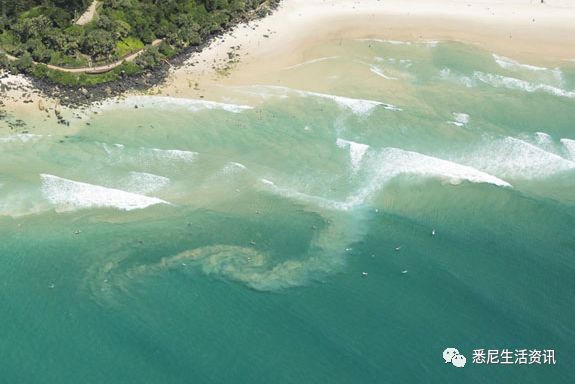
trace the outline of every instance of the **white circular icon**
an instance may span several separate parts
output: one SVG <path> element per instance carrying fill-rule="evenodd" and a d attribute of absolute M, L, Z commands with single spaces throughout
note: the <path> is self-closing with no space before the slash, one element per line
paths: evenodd
<path fill-rule="evenodd" d="M 466 359 L 465 356 L 461 355 L 458 350 L 458 349 L 449 347 L 451 348 L 446 348 L 443 352 L 443 358 L 445 362 L 446 363 L 450 363 L 456 367 L 460 368 L 464 367 L 466 363 Z"/>

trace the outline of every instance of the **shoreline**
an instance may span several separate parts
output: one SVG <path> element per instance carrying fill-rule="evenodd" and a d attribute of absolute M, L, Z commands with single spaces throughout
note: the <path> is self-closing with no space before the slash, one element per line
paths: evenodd
<path fill-rule="evenodd" d="M 216 41 L 224 36 L 233 28 L 267 16 L 274 12 L 277 8 L 279 0 L 272 0 L 262 9 L 266 12 L 265 16 L 260 15 L 260 8 L 239 14 L 231 21 L 231 25 L 219 32 L 206 36 L 204 41 L 197 45 L 187 47 L 168 60 L 153 68 L 134 75 L 123 76 L 118 80 L 84 87 L 54 83 L 50 81 L 23 74 L 11 74 L 0 68 L 0 90 L 3 94 L 0 98 L 0 108 L 20 109 L 29 106 L 21 104 L 53 104 L 57 107 L 71 110 L 82 109 L 107 101 L 133 95 L 140 95 L 144 93 L 150 93 L 154 87 L 158 86 L 165 82 L 171 68 L 179 68 L 193 55 L 204 51 Z M 95 68 L 98 74 L 100 69 L 116 67 L 135 58 L 145 51 L 142 49 L 123 58 L 122 60 Z M 84 69 L 71 68 L 73 69 L 62 69 L 63 72 L 80 73 L 93 73 Z M 162 40 L 158 39 L 153 42 L 151 46 L 159 45 Z M 59 67 L 47 66 L 53 69 Z M 17 59 L 9 55 L 13 59 Z"/>
<path fill-rule="evenodd" d="M 541 2 L 533 0 L 521 1 L 480 0 L 461 2 L 454 0 L 389 0 L 385 1 L 371 0 L 356 1 L 352 3 L 341 0 L 306 1 L 302 0 L 284 0 L 273 14 L 259 21 L 253 29 L 246 30 L 240 26 L 225 34 L 225 41 L 214 44 L 188 60 L 194 67 L 183 67 L 171 71 L 166 83 L 157 89 L 158 94 L 196 98 L 204 95 L 205 89 L 219 85 L 243 85 L 256 82 L 264 74 L 270 74 L 314 58 L 306 56 L 311 49 L 322 44 L 348 39 L 378 39 L 411 42 L 442 41 L 460 42 L 466 44 L 533 65 L 557 65 L 575 60 L 575 4 L 565 0 Z M 211 69 L 210 64 L 223 62 L 228 49 L 240 45 L 238 53 L 242 59 L 229 73 L 222 75 Z M 185 86 L 190 79 L 200 85 L 193 88 Z"/>
<path fill-rule="evenodd" d="M 174 60 L 174 67 L 164 66 L 138 79 L 127 78 L 115 84 L 107 84 L 86 90 L 55 87 L 56 92 L 46 92 L 40 81 L 11 75 L 7 79 L 0 79 L 0 85 L 15 81 L 22 85 L 22 89 L 6 93 L 4 108 L 10 110 L 38 110 L 39 103 L 67 109 L 61 99 L 62 90 L 78 95 L 78 108 L 118 97 L 145 94 L 190 98 L 212 97 L 221 99 L 226 96 L 214 89 L 222 85 L 239 85 L 257 82 L 264 74 L 270 76 L 284 68 L 312 59 L 306 56 L 310 49 L 319 45 L 346 39 L 378 39 L 420 42 L 432 40 L 443 41 L 457 41 L 532 64 L 555 65 L 575 60 L 575 4 L 565 0 L 549 0 L 542 5 L 539 0 L 470 0 L 463 3 L 455 0 L 389 0 L 385 1 L 365 0 L 350 2 L 343 0 L 283 0 L 271 14 L 261 19 L 241 21 L 228 31 L 213 37 L 199 47 L 183 53 Z M 106 96 L 106 87 L 114 90 Z"/>

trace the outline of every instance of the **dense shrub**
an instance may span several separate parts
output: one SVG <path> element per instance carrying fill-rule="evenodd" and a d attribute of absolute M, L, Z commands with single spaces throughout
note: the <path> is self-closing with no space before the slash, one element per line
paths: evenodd
<path fill-rule="evenodd" d="M 225 28 L 238 13 L 258 8 L 265 0 L 100 0 L 97 17 L 91 22 L 83 26 L 75 25 L 74 21 L 91 4 L 92 0 L 0 0 L 0 49 L 20 58 L 17 62 L 3 64 L 19 72 L 30 73 L 68 84 L 82 82 L 81 76 L 58 75 L 41 67 L 32 71 L 33 62 L 72 67 L 86 66 L 89 62 L 95 65 L 113 61 L 137 50 L 159 38 L 165 41 L 158 49 L 152 48 L 138 58 L 134 65 L 150 70 L 164 58 L 174 56 L 179 50 L 199 44 L 207 38 Z M 83 79 L 93 83 L 93 76 Z"/>

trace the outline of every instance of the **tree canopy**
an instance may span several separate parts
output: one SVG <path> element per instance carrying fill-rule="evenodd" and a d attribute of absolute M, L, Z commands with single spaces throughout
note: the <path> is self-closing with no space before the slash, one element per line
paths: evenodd
<path fill-rule="evenodd" d="M 100 0 L 97 9 L 97 15 L 92 21 L 82 26 L 73 23 L 89 6 L 92 0 L 2 0 L 0 7 L 0 49 L 10 54 L 21 58 L 26 55 L 22 71 L 29 70 L 28 55 L 36 62 L 50 64 L 63 67 L 81 67 L 106 63 L 120 59 L 125 55 L 138 50 L 157 39 L 162 39 L 172 47 L 168 52 L 174 52 L 199 44 L 208 37 L 228 26 L 234 18 L 246 11 L 255 9 L 266 0 Z M 140 62 L 147 68 L 162 54 L 155 51 Z"/>

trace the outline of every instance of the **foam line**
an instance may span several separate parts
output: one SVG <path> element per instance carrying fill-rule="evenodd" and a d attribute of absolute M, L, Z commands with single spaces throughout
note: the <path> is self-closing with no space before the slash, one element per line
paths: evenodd
<path fill-rule="evenodd" d="M 179 150 L 171 149 L 162 149 L 152 148 L 151 153 L 155 156 L 160 158 L 169 160 L 182 161 L 192 162 L 198 157 L 198 153 L 190 151 Z M 146 151 L 146 148 L 142 148 L 142 150 Z"/>
<path fill-rule="evenodd" d="M 549 69 L 547 68 L 541 67 L 525 64 L 520 63 L 512 59 L 502 56 L 495 54 L 492 55 L 498 65 L 506 69 L 521 68 L 533 71 L 545 71 Z"/>
<path fill-rule="evenodd" d="M 523 91 L 531 93 L 536 92 L 544 92 L 556 96 L 562 97 L 575 98 L 575 91 L 570 91 L 566 90 L 546 84 L 538 84 L 523 80 L 520 79 L 476 71 L 473 76 L 476 79 L 491 86 Z"/>
<path fill-rule="evenodd" d="M 520 69 L 527 70 L 535 72 L 551 72 L 554 77 L 559 81 L 562 81 L 563 77 L 561 70 L 558 68 L 553 68 L 553 69 L 542 67 L 526 64 L 521 63 L 509 58 L 493 54 L 492 56 L 497 64 L 502 68 L 512 70 L 516 69 Z"/>
<path fill-rule="evenodd" d="M 238 113 L 254 108 L 247 105 L 237 105 L 204 100 L 157 96 L 131 96 L 122 100 L 118 103 L 111 101 L 105 103 L 101 106 L 109 108 L 118 107 L 126 107 L 133 108 L 137 106 L 140 107 L 151 107 L 159 109 L 165 109 L 184 108 L 192 112 L 195 112 L 203 110 L 222 110 L 234 113 Z"/>
<path fill-rule="evenodd" d="M 544 178 L 558 173 L 575 169 L 575 162 L 566 159 L 556 154 L 547 151 L 523 140 L 511 137 L 506 138 L 494 141 L 467 155 L 467 163 L 486 172 L 506 178 L 513 179 L 529 179 Z"/>
<path fill-rule="evenodd" d="M 387 110 L 396 111 L 401 111 L 402 109 L 387 103 L 365 99 L 359 99 L 347 97 L 328 94 L 306 91 L 279 86 L 259 85 L 261 86 L 255 86 L 256 89 L 264 90 L 269 90 L 284 93 L 294 93 L 303 97 L 314 97 L 332 100 L 337 104 L 342 107 L 350 110 L 354 113 L 360 115 L 364 115 L 368 114 L 377 107 L 382 107 Z"/>
<path fill-rule="evenodd" d="M 17 134 L 6 137 L 1 137 L 0 140 L 1 143 L 8 143 L 17 142 L 26 143 L 32 141 L 39 140 L 42 136 L 43 135 L 31 134 Z"/>
<path fill-rule="evenodd" d="M 47 174 L 41 174 L 41 188 L 43 196 L 51 203 L 61 210 L 68 210 L 111 207 L 126 210 L 142 209 L 152 205 L 161 204 L 170 204 L 165 201 L 160 199 L 141 195 L 116 189 L 75 181 Z"/>
<path fill-rule="evenodd" d="M 331 56 L 329 57 L 323 57 L 310 60 L 297 64 L 290 66 L 285 68 L 286 70 L 299 68 L 300 67 L 321 62 L 332 60 L 339 58 L 338 56 Z"/>
<path fill-rule="evenodd" d="M 373 42 L 394 45 L 404 45 L 408 46 L 413 45 L 424 45 L 430 47 L 436 47 L 439 42 L 439 41 L 430 40 L 428 41 L 413 41 L 415 42 L 408 41 L 390 40 L 373 38 L 371 39 L 356 39 L 356 41 L 369 42 Z"/>

